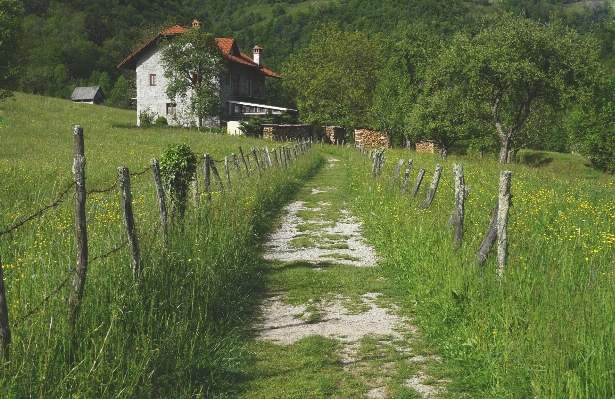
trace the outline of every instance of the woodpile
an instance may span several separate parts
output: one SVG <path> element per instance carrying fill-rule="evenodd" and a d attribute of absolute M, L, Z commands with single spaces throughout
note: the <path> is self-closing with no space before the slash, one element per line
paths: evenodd
<path fill-rule="evenodd" d="M 364 147 L 390 147 L 390 143 L 389 139 L 387 135 L 383 133 L 374 131 L 370 129 L 362 128 L 355 128 L 355 141 L 356 145 Z"/>
<path fill-rule="evenodd" d="M 287 125 L 267 124 L 263 124 L 263 139 L 269 139 L 279 141 L 309 140 L 311 137 L 311 125 L 299 124 L 301 125 Z"/>
<path fill-rule="evenodd" d="M 335 126 L 324 126 L 325 131 L 324 142 L 331 144 L 341 144 L 345 139 L 345 130 L 343 127 Z"/>
<path fill-rule="evenodd" d="M 439 153 L 439 147 L 436 141 L 432 140 L 421 140 L 416 143 L 416 151 L 418 152 L 435 154 Z"/>

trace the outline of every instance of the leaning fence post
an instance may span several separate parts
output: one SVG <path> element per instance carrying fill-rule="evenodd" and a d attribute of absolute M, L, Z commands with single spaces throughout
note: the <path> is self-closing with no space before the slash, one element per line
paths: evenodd
<path fill-rule="evenodd" d="M 401 158 L 398 162 L 398 164 L 395 172 L 390 185 L 392 187 L 394 186 L 399 176 L 400 171 L 404 163 L 404 160 L 402 159 Z"/>
<path fill-rule="evenodd" d="M 500 175 L 499 200 L 497 228 L 497 238 L 498 246 L 497 251 L 498 277 L 501 279 L 504 275 L 507 258 L 507 231 L 508 217 L 511 198 L 510 189 L 511 171 L 502 171 Z"/>
<path fill-rule="evenodd" d="M 464 210 L 464 206 L 467 190 L 465 183 L 462 165 L 460 164 L 454 164 L 453 168 L 455 187 L 455 203 L 452 215 L 452 221 L 454 232 L 454 249 L 457 249 L 461 246 L 463 238 Z"/>
<path fill-rule="evenodd" d="M 211 158 L 209 154 L 205 154 L 204 157 L 204 163 L 205 185 L 205 190 L 207 201 L 210 202 L 211 200 L 211 179 L 210 174 Z"/>
<path fill-rule="evenodd" d="M 196 171 L 192 176 L 192 187 L 193 203 L 195 208 L 198 208 L 199 204 L 198 184 L 197 176 Z"/>
<path fill-rule="evenodd" d="M 227 183 L 229 185 L 229 189 L 231 185 L 230 175 L 229 162 L 228 156 L 225 156 L 224 161 L 225 171 Z"/>
<path fill-rule="evenodd" d="M 223 195 L 225 192 L 223 183 L 216 166 L 214 160 L 210 158 L 211 165 L 211 169 L 213 172 L 215 178 L 218 182 L 220 186 L 221 192 Z"/>
<path fill-rule="evenodd" d="M 5 294 L 2 260 L 0 257 L 0 373 L 2 370 L 3 364 L 9 362 L 9 345 L 11 341 L 11 336 L 8 317 L 8 308 Z"/>
<path fill-rule="evenodd" d="M 241 169 L 240 167 L 238 158 L 236 154 L 234 153 L 231 154 L 231 155 L 233 159 L 233 163 L 237 172 L 238 176 L 241 177 Z"/>
<path fill-rule="evenodd" d="M 410 173 L 413 162 L 413 160 L 409 158 L 408 163 L 405 172 L 404 178 L 403 180 L 401 194 L 404 195 L 407 189 L 407 186 Z"/>
<path fill-rule="evenodd" d="M 268 148 L 269 147 L 265 147 L 266 158 L 270 169 L 273 165 L 271 158 L 270 152 Z"/>
<path fill-rule="evenodd" d="M 409 198 L 411 199 L 415 197 L 422 183 L 423 178 L 425 173 L 426 173 L 425 169 L 421 168 L 418 173 L 416 181 L 411 194 Z"/>
<path fill-rule="evenodd" d="M 435 196 L 436 190 L 437 190 L 443 167 L 441 164 L 437 164 L 434 173 L 431 185 L 430 186 L 430 190 L 426 199 L 423 204 L 418 207 L 419 210 L 423 210 L 429 208 Z"/>
<path fill-rule="evenodd" d="M 84 155 L 84 145 L 83 128 L 79 125 L 73 126 L 74 148 L 74 158 L 73 171 L 75 182 L 75 204 L 74 208 L 75 218 L 75 228 L 77 248 L 76 255 L 77 259 L 74 278 L 72 282 L 71 292 L 69 296 L 69 320 L 72 334 L 74 333 L 74 329 L 79 311 L 85 285 L 88 262 L 88 248 L 86 218 L 86 198 L 85 171 L 86 159 Z M 77 338 L 73 335 L 73 342 Z"/>
<path fill-rule="evenodd" d="M 165 200 L 165 193 L 163 187 L 161 178 L 159 162 L 155 157 L 150 160 L 150 167 L 153 173 L 155 183 L 157 192 L 158 201 L 161 224 L 161 228 L 163 237 L 163 242 L 166 247 L 168 241 L 167 236 L 167 212 Z"/>
<path fill-rule="evenodd" d="M 497 220 L 498 214 L 499 204 L 497 201 L 493 210 L 491 221 L 486 234 L 479 248 L 476 259 L 475 263 L 480 266 L 482 266 L 486 260 L 491 249 L 497 239 Z"/>
<path fill-rule="evenodd" d="M 129 169 L 125 167 L 119 167 L 118 171 L 124 221 L 127 232 L 128 240 L 131 250 L 131 263 L 133 271 L 133 276 L 138 276 L 140 269 L 140 253 L 132 206 L 132 198 L 130 184 L 130 176 Z"/>
<path fill-rule="evenodd" d="M 249 170 L 248 165 L 244 156 L 241 146 L 238 146 L 239 151 L 241 158 L 246 170 L 246 173 L 249 177 Z"/>
<path fill-rule="evenodd" d="M 252 148 L 251 151 L 253 155 L 259 175 L 261 174 L 260 163 L 259 165 L 258 157 L 254 148 Z"/>

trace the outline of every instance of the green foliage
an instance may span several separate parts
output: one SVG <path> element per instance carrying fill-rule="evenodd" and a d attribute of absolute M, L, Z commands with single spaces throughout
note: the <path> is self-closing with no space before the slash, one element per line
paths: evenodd
<path fill-rule="evenodd" d="M 179 219 L 183 219 L 185 213 L 190 186 L 192 180 L 196 172 L 197 160 L 196 156 L 186 144 L 177 144 L 169 145 L 163 154 L 160 160 L 160 164 L 161 174 L 170 194 L 170 198 L 174 215 Z"/>
<path fill-rule="evenodd" d="M 148 109 L 141 111 L 139 115 L 139 126 L 144 127 L 148 127 L 154 124 L 156 116 L 154 112 L 149 109 Z"/>
<path fill-rule="evenodd" d="M 19 69 L 18 60 L 18 50 L 19 44 L 18 39 L 21 33 L 20 22 L 23 11 L 23 6 L 21 2 L 17 0 L 0 0 L 0 102 L 5 99 L 12 96 L 12 92 L 17 86 L 17 74 Z"/>
<path fill-rule="evenodd" d="M 158 126 L 166 126 L 168 125 L 168 121 L 167 121 L 166 117 L 162 116 L 158 116 L 155 121 L 154 124 Z"/>
<path fill-rule="evenodd" d="M 133 86 L 124 76 L 120 76 L 113 87 L 113 88 L 107 96 L 106 105 L 109 106 L 126 109 L 136 109 L 136 105 L 134 100 L 131 99 L 135 96 L 135 90 Z"/>
<path fill-rule="evenodd" d="M 198 126 L 203 126 L 204 119 L 217 117 L 220 112 L 220 94 L 218 86 L 218 80 L 223 68 L 221 51 L 215 40 L 214 36 L 199 27 L 193 27 L 188 31 L 168 41 L 162 48 L 161 60 L 164 70 L 164 75 L 168 80 L 166 92 L 169 99 L 178 100 L 177 103 L 188 101 L 190 114 L 195 115 L 198 120 Z"/>
<path fill-rule="evenodd" d="M 369 121 L 368 113 L 371 106 L 373 93 L 376 85 L 376 76 L 382 65 L 379 52 L 378 42 L 359 31 L 353 32 L 342 31 L 337 25 L 331 23 L 314 32 L 308 47 L 291 56 L 288 62 L 283 65 L 282 74 L 285 78 L 284 87 L 292 92 L 295 96 L 300 113 L 301 120 L 307 123 L 348 126 L 366 125 Z"/>

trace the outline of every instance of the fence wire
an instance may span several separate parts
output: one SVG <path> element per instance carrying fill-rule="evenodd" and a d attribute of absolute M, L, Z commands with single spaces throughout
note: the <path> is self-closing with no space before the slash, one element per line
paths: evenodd
<path fill-rule="evenodd" d="M 63 200 L 63 198 L 68 192 L 75 184 L 75 182 L 72 182 L 60 195 L 56 201 L 49 205 L 41 209 L 20 222 L 8 228 L 0 233 L 0 237 L 6 234 L 10 233 L 23 225 L 29 221 L 30 221 L 41 215 L 46 211 L 51 208 L 58 206 Z"/>

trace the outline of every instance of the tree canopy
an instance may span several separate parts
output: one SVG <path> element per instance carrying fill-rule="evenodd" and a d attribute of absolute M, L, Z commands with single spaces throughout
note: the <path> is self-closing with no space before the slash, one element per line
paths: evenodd
<path fill-rule="evenodd" d="M 378 41 L 358 31 L 353 32 L 343 31 L 335 24 L 329 24 L 314 32 L 309 45 L 290 57 L 288 62 L 283 65 L 284 87 L 294 94 L 302 121 L 309 123 L 325 123 L 346 126 L 354 126 L 367 124 L 369 120 L 369 110 L 371 106 L 372 94 L 376 85 L 376 75 L 382 64 L 379 53 Z"/>
<path fill-rule="evenodd" d="M 223 67 L 221 51 L 213 35 L 197 25 L 186 32 L 171 39 L 163 45 L 161 58 L 164 71 L 164 76 L 168 81 L 166 93 L 171 101 L 188 101 L 188 115 L 182 115 L 182 110 L 178 109 L 176 117 L 191 119 L 194 115 L 198 120 L 198 126 L 202 126 L 205 119 L 210 118 L 216 118 L 220 113 L 219 77 Z"/>
<path fill-rule="evenodd" d="M 18 54 L 17 50 L 19 46 L 18 38 L 21 30 L 20 18 L 23 11 L 22 4 L 19 0 L 0 0 L 0 101 L 10 96 L 13 89 L 17 86 Z"/>

